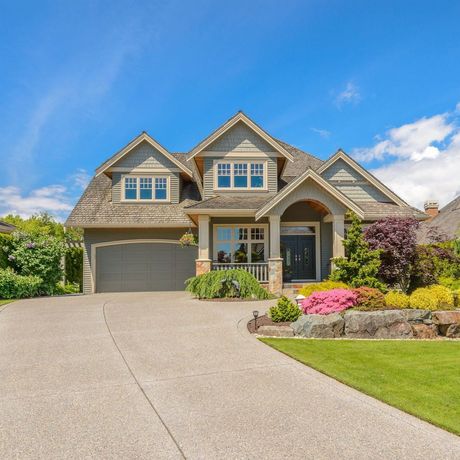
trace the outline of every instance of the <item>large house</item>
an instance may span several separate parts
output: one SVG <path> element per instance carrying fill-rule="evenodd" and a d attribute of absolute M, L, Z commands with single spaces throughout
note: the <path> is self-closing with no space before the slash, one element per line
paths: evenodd
<path fill-rule="evenodd" d="M 16 227 L 6 222 L 2 221 L 0 221 L 0 233 L 11 233 L 15 231 Z"/>
<path fill-rule="evenodd" d="M 413 208 L 340 149 L 326 162 L 273 137 L 240 111 L 187 153 L 172 153 L 144 132 L 97 168 L 95 175 L 66 222 L 66 226 L 76 226 L 84 228 L 84 292 L 181 290 L 187 278 L 213 270 L 222 270 L 238 267 L 248 270 L 273 293 L 279 294 L 285 284 L 321 280 L 329 275 L 333 257 L 344 256 L 343 239 L 347 223 L 345 215 L 350 209 L 367 223 L 388 216 L 413 217 L 422 220 L 429 216 Z M 189 231 L 198 234 L 198 246 L 182 247 L 179 243 L 180 236 Z"/>

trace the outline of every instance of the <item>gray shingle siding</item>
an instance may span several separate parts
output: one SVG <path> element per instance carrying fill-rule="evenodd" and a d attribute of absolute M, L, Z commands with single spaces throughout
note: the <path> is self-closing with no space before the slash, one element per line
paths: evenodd
<path fill-rule="evenodd" d="M 379 190 L 371 184 L 360 174 L 353 168 L 341 159 L 339 159 L 323 172 L 322 177 L 329 181 L 339 190 L 352 200 L 358 202 L 390 202 L 391 200 Z"/>
<path fill-rule="evenodd" d="M 147 141 L 142 142 L 126 155 L 116 162 L 113 166 L 117 167 L 136 168 L 177 168 L 177 166 L 151 145 Z"/>
<path fill-rule="evenodd" d="M 275 152 L 275 149 L 244 123 L 242 122 L 238 122 L 224 134 L 206 148 L 205 151 L 228 152 L 236 151 L 243 152 Z"/>
<path fill-rule="evenodd" d="M 203 186 L 204 190 L 204 199 L 205 199 L 217 194 L 221 195 L 225 194 L 242 195 L 267 194 L 267 192 L 248 192 L 233 190 L 229 191 L 223 190 L 214 191 L 214 179 L 213 175 L 214 171 L 213 166 L 215 160 L 222 160 L 222 157 L 205 157 L 204 160 Z M 267 161 L 267 184 L 268 192 L 273 194 L 277 192 L 278 183 L 277 172 L 277 164 L 276 157 L 267 157 L 262 159 Z"/>

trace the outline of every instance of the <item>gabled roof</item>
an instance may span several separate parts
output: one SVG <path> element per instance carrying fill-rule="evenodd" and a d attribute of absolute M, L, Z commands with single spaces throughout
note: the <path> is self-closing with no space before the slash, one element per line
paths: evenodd
<path fill-rule="evenodd" d="M 187 181 L 182 188 L 180 202 L 176 204 L 170 203 L 116 203 L 112 201 L 112 181 L 107 175 L 101 174 L 93 178 L 69 216 L 65 224 L 66 227 L 81 227 L 85 228 L 102 227 L 112 228 L 123 227 L 147 227 L 151 228 L 158 227 L 185 227 L 194 226 L 193 222 L 184 211 L 185 207 L 200 201 L 200 196 L 194 183 Z"/>
<path fill-rule="evenodd" d="M 293 158 L 289 151 L 240 110 L 230 119 L 218 128 L 191 150 L 188 156 L 188 160 L 190 160 L 212 143 L 228 130 L 239 122 L 243 122 L 282 155 L 290 161 L 293 161 Z"/>
<path fill-rule="evenodd" d="M 396 203 L 401 206 L 409 206 L 409 205 L 380 181 L 376 177 L 370 173 L 341 149 L 339 149 L 336 153 L 319 167 L 316 172 L 319 174 L 321 174 L 329 168 L 333 164 L 340 159 L 344 161 L 366 179 L 380 191 L 390 199 Z"/>
<path fill-rule="evenodd" d="M 193 175 L 192 171 L 183 163 L 185 162 L 169 152 L 160 144 L 147 133 L 144 131 L 123 148 L 102 164 L 96 169 L 96 176 L 101 174 L 130 152 L 133 149 L 142 142 L 147 142 L 153 146 L 157 150 L 189 176 L 192 177 Z"/>
<path fill-rule="evenodd" d="M 305 180 L 310 179 L 314 181 L 345 206 L 355 212 L 359 217 L 364 218 L 364 214 L 361 208 L 354 202 L 345 196 L 345 195 L 330 184 L 312 169 L 309 169 L 288 184 L 276 195 L 267 203 L 256 212 L 256 221 L 265 215 L 276 205 L 305 181 Z"/>

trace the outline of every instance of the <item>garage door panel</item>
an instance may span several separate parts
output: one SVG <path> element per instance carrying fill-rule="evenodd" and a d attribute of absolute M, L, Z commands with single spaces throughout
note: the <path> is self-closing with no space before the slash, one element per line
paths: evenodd
<path fill-rule="evenodd" d="M 176 244 L 170 243 L 125 243 L 96 248 L 96 292 L 125 292 L 171 290 L 185 290 L 184 281 L 195 274 L 195 260 L 197 256 L 197 247 L 191 247 L 183 248 Z"/>

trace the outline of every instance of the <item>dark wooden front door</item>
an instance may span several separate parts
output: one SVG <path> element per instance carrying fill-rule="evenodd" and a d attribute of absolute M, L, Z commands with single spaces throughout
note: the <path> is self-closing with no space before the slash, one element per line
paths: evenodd
<path fill-rule="evenodd" d="M 283 259 L 283 281 L 288 282 L 294 280 L 303 280 L 316 279 L 316 264 L 315 241 L 315 236 L 311 235 L 281 235 L 281 255 Z"/>

